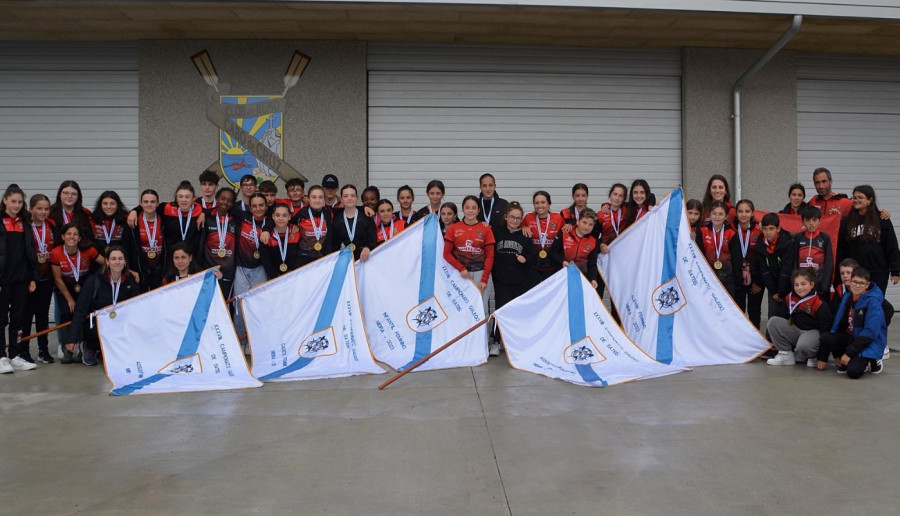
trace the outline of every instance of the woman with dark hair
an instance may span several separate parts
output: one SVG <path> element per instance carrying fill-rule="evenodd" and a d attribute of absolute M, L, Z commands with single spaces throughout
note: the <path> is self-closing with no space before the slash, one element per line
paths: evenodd
<path fill-rule="evenodd" d="M 49 328 L 49 313 L 54 286 L 49 259 L 55 245 L 53 234 L 52 222 L 49 218 L 50 204 L 49 198 L 43 194 L 34 194 L 30 200 L 30 206 L 31 224 L 24 230 L 32 232 L 37 264 L 36 289 L 28 295 L 28 306 L 23 327 L 23 338 L 31 335 L 31 321 L 34 320 L 35 331 L 40 332 Z M 49 339 L 47 334 L 37 337 L 38 345 L 38 361 L 42 363 L 53 363 L 54 360 L 48 349 Z M 28 352 L 27 343 L 19 352 Z"/>
<path fill-rule="evenodd" d="M 739 308 L 747 313 L 749 319 L 759 330 L 761 326 L 761 309 L 764 292 L 763 285 L 753 284 L 751 272 L 757 269 L 758 254 L 753 251 L 752 247 L 762 234 L 754 217 L 755 207 L 752 201 L 748 199 L 742 199 L 736 203 L 736 212 L 735 229 L 740 250 L 741 266 L 740 273 L 735 275 L 735 300 Z"/>
<path fill-rule="evenodd" d="M 190 247 L 185 242 L 180 242 L 173 245 L 168 254 L 168 262 L 163 279 L 163 286 L 185 278 L 193 274 L 200 272 L 200 268 L 196 263 Z"/>
<path fill-rule="evenodd" d="M 380 191 L 376 186 L 370 185 L 363 190 L 360 197 L 363 206 L 376 212 L 376 219 L 377 217 L 377 205 L 381 199 L 380 195 Z M 293 215 L 297 215 L 295 211 Z"/>
<path fill-rule="evenodd" d="M 28 344 L 20 342 L 27 313 L 29 294 L 35 291 L 38 277 L 37 266 L 37 258 L 31 230 L 31 219 L 25 207 L 25 194 L 17 185 L 11 184 L 6 190 L 0 203 L 0 259 L 0 373 L 10 373 L 14 371 L 29 370 L 36 368 L 28 350 Z M 6 328 L 8 323 L 9 358 L 6 357 Z"/>
<path fill-rule="evenodd" d="M 647 181 L 642 179 L 637 179 L 631 184 L 629 201 L 625 205 L 625 221 L 623 230 L 631 225 L 648 213 L 649 209 L 655 205 L 655 197 L 652 193 L 649 185 Z"/>
<path fill-rule="evenodd" d="M 689 199 L 685 205 L 685 212 L 691 234 L 696 234 L 702 224 L 702 202 L 697 199 Z"/>
<path fill-rule="evenodd" d="M 430 180 L 426 187 L 426 193 L 430 203 L 416 212 L 416 218 L 417 220 L 425 218 L 430 213 L 439 216 L 445 193 L 445 187 L 442 181 L 438 180 Z M 444 229 L 442 222 L 441 224 L 441 229 Z"/>
<path fill-rule="evenodd" d="M 571 190 L 573 203 L 559 212 L 565 223 L 561 231 L 566 233 L 574 227 L 580 217 L 581 212 L 587 207 L 589 192 L 588 186 L 583 183 L 576 183 Z M 595 230 L 595 236 L 600 235 L 600 225 L 597 224 Z"/>
<path fill-rule="evenodd" d="M 779 213 L 799 215 L 802 208 L 808 204 L 805 201 L 805 187 L 800 183 L 794 183 L 789 188 L 789 201 Z"/>
<path fill-rule="evenodd" d="M 336 212 L 333 228 L 333 242 L 334 246 L 349 247 L 357 260 L 366 261 L 371 251 L 377 244 L 374 219 L 364 215 L 361 208 L 357 206 L 357 188 L 351 184 L 345 184 L 340 191 L 343 210 Z M 414 212 L 410 212 L 410 217 L 400 219 L 405 221 L 414 216 Z"/>
<path fill-rule="evenodd" d="M 50 218 L 53 222 L 55 228 L 58 232 L 65 224 L 74 223 L 78 225 L 83 235 L 90 235 L 92 231 L 91 213 L 89 209 L 83 206 L 83 197 L 81 189 L 78 183 L 72 180 L 66 180 L 61 183 L 58 189 L 55 201 L 51 206 L 50 213 Z M 57 232 L 53 237 L 59 237 Z"/>
<path fill-rule="evenodd" d="M 736 295 L 735 287 L 742 270 L 741 250 L 735 230 L 726 220 L 727 215 L 726 206 L 723 202 L 714 201 L 710 208 L 710 222 L 702 227 L 696 234 L 696 242 L 704 256 L 727 292 L 734 299 Z"/>
<path fill-rule="evenodd" d="M 722 175 L 718 174 L 714 174 L 709 179 L 702 202 L 703 204 L 703 224 L 710 222 L 710 213 L 713 203 L 723 203 L 726 209 L 726 223 L 730 225 L 734 222 L 735 211 L 734 207 L 730 200 L 730 189 L 727 179 Z"/>
<path fill-rule="evenodd" d="M 306 265 L 319 258 L 332 252 L 332 211 L 325 207 L 325 193 L 323 187 L 315 185 L 308 190 L 309 200 L 309 205 L 291 220 L 291 224 L 298 225 L 301 236 L 299 248 L 300 266 Z"/>
<path fill-rule="evenodd" d="M 397 189 L 397 201 L 400 208 L 394 213 L 394 217 L 404 222 L 407 227 L 414 222 L 418 220 L 417 212 L 412 207 L 414 200 L 414 193 L 412 188 L 408 185 L 404 185 Z M 335 214 L 335 219 L 339 218 L 339 214 Z"/>
<path fill-rule="evenodd" d="M 864 268 L 870 272 L 872 281 L 881 289 L 882 293 L 886 291 L 889 277 L 895 286 L 900 280 L 900 251 L 895 231 L 890 220 L 881 218 L 874 190 L 871 185 L 861 185 L 854 188 L 851 199 L 852 207 L 848 216 L 842 220 L 838 243 L 838 255 L 836 262 L 840 263 L 844 258 L 853 258 Z"/>
<path fill-rule="evenodd" d="M 557 235 L 566 224 L 562 216 L 552 212 L 550 193 L 541 190 L 533 193 L 533 201 L 534 211 L 525 215 L 522 225 L 522 234 L 532 239 L 532 245 L 537 255 L 537 259 L 534 264 L 534 268 L 541 281 L 551 276 L 561 268 L 559 263 L 551 259 L 549 252 Z"/>
<path fill-rule="evenodd" d="M 442 233 L 446 234 L 446 230 L 453 224 L 459 221 L 457 204 L 451 202 L 446 202 L 441 206 L 440 213 L 440 217 Z"/>
<path fill-rule="evenodd" d="M 214 212 L 209 213 L 204 222 L 202 253 L 197 260 L 198 264 L 203 268 L 218 266 L 221 274 L 219 285 L 224 297 L 231 298 L 236 269 L 236 258 L 235 251 L 238 228 L 240 223 L 239 215 L 235 215 L 232 209 L 236 200 L 235 192 L 230 188 L 225 187 L 218 190 L 216 194 L 216 208 Z M 276 205 L 280 202 L 291 209 L 291 199 L 284 201 L 277 201 Z"/>
<path fill-rule="evenodd" d="M 376 206 L 376 226 L 375 230 L 377 243 L 379 245 L 391 239 L 406 227 L 403 220 L 398 220 L 393 217 L 393 205 L 389 199 L 380 199 Z"/>
<path fill-rule="evenodd" d="M 269 238 L 262 246 L 262 254 L 263 264 L 268 278 L 273 279 L 299 267 L 299 254 L 298 254 L 300 235 L 290 224 L 291 210 L 286 203 L 276 202 L 273 206 L 272 210 L 273 227 Z"/>
<path fill-rule="evenodd" d="M 494 229 L 501 228 L 504 224 L 502 218 L 508 204 L 508 202 L 497 195 L 496 188 L 496 181 L 493 175 L 489 173 L 484 173 L 479 178 L 479 182 L 480 194 L 478 198 L 478 220 L 482 222 L 487 222 Z"/>
<path fill-rule="evenodd" d="M 127 227 L 127 213 L 118 194 L 110 190 L 106 190 L 98 197 L 95 208 L 92 214 L 92 231 L 91 236 L 94 243 L 101 255 L 105 256 L 110 248 L 114 245 L 118 245 L 124 249 L 129 263 L 135 263 L 135 248 L 133 232 Z"/>
<path fill-rule="evenodd" d="M 100 343 L 97 327 L 93 325 L 84 326 L 89 315 L 96 310 L 112 305 L 113 309 L 109 316 L 114 319 L 116 304 L 140 294 L 140 287 L 129 272 L 125 250 L 120 245 L 112 245 L 108 251 L 106 262 L 99 273 L 91 276 L 85 283 L 83 293 L 76 304 L 73 316 L 69 340 L 65 345 L 68 352 L 73 354 L 76 350 L 78 336 L 83 334 L 82 363 L 89 366 L 97 366 L 100 350 Z"/>
<path fill-rule="evenodd" d="M 141 282 L 143 291 L 147 291 L 157 288 L 162 285 L 162 281 L 165 259 L 165 252 L 163 232 L 161 218 L 157 213 L 159 198 L 156 190 L 148 189 L 142 192 L 140 199 L 141 212 L 138 216 L 138 223 L 132 230 L 132 237 L 135 244 L 137 259 L 131 262 L 142 278 Z"/>

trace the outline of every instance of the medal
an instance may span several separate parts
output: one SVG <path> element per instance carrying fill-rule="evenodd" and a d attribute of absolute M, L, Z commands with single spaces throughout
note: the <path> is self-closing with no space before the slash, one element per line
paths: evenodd
<path fill-rule="evenodd" d="M 314 233 L 316 241 L 313 248 L 317 251 L 322 251 L 322 245 L 319 241 L 324 236 L 323 227 L 325 226 L 324 215 L 324 211 L 322 211 L 318 224 L 317 224 L 311 208 L 308 208 L 308 212 L 310 220 Z"/>
<path fill-rule="evenodd" d="M 252 234 L 255 246 L 256 246 L 256 250 L 253 254 L 253 259 L 260 259 L 259 246 L 259 235 L 257 232 L 257 227 L 254 219 L 251 215 L 252 230 Z M 262 224 L 264 227 L 265 223 L 265 219 L 264 217 Z"/>
<path fill-rule="evenodd" d="M 358 210 L 355 210 L 353 218 L 353 224 L 351 229 L 346 212 L 343 215 L 343 220 L 350 240 L 349 247 L 351 251 L 355 251 L 356 247 L 353 242 L 355 237 L 356 227 L 358 220 Z"/>
<path fill-rule="evenodd" d="M 542 232 L 541 225 L 541 220 L 539 216 L 535 216 L 536 223 L 541 249 L 539 256 L 542 259 L 547 257 L 547 253 L 544 249 L 546 246 L 547 237 L 549 232 L 550 226 L 550 216 L 548 213 L 547 218 L 547 222 L 546 226 Z"/>
<path fill-rule="evenodd" d="M 38 262 L 42 264 L 46 262 L 46 246 L 47 248 L 46 239 L 46 222 L 42 222 L 41 231 L 38 235 L 37 229 L 34 223 L 32 221 L 32 228 L 33 232 L 38 248 L 38 254 L 37 258 Z"/>
<path fill-rule="evenodd" d="M 229 219 L 227 213 L 224 219 L 224 223 L 220 224 L 220 219 L 217 214 L 215 220 L 219 242 L 219 248 L 217 253 L 220 258 L 224 258 L 227 254 L 225 249 L 226 245 L 226 237 L 227 227 Z"/>
<path fill-rule="evenodd" d="M 282 263 L 281 265 L 280 263 L 279 270 L 282 272 L 286 272 L 288 269 L 288 267 L 286 263 Z"/>
<path fill-rule="evenodd" d="M 38 263 L 40 263 L 42 264 L 46 262 L 46 258 L 43 256 L 38 256 L 37 259 Z"/>
<path fill-rule="evenodd" d="M 723 268 L 723 264 L 721 261 L 717 260 L 718 261 L 715 261 L 713 265 L 716 270 L 719 270 Z"/>
<path fill-rule="evenodd" d="M 610 219 L 611 225 L 617 237 L 620 232 L 620 226 L 622 214 L 621 208 L 610 212 Z M 616 216 L 617 212 L 619 214 L 618 221 Z"/>
<path fill-rule="evenodd" d="M 356 247 L 354 243 L 350 243 L 349 248 L 353 253 L 354 251 L 355 253 Z"/>
<path fill-rule="evenodd" d="M 154 217 L 152 229 L 147 224 L 146 214 L 142 214 L 142 221 L 145 231 L 150 249 L 147 253 L 147 257 L 152 260 L 156 258 L 157 254 L 155 250 L 156 246 L 156 236 L 158 219 Z"/>
<path fill-rule="evenodd" d="M 80 293 L 82 289 L 80 284 L 76 284 L 73 289 L 75 293 Z"/>
<path fill-rule="evenodd" d="M 253 258 L 258 260 L 259 258 L 260 260 L 260 255 L 259 251 L 255 251 L 253 254 Z"/>
<path fill-rule="evenodd" d="M 283 272 L 287 271 L 286 259 L 289 240 L 289 232 L 286 228 L 283 242 L 276 228 L 274 231 L 274 237 L 277 243 L 280 256 L 283 262 L 279 268 Z"/>
<path fill-rule="evenodd" d="M 110 319 L 115 319 L 117 315 L 116 309 L 117 299 L 118 299 L 121 285 L 121 278 L 114 282 L 112 280 L 110 276 L 110 283 L 112 294 L 112 304 L 113 310 L 109 314 Z"/>
<path fill-rule="evenodd" d="M 108 256 L 110 248 L 110 246 L 105 246 L 104 251 L 104 256 Z"/>
<path fill-rule="evenodd" d="M 112 238 L 114 235 L 116 227 L 116 222 L 113 220 L 108 231 L 105 222 L 101 222 L 101 227 L 103 231 L 104 235 L 104 239 L 107 245 L 106 245 L 104 254 L 108 255 L 109 250 L 111 243 Z"/>
<path fill-rule="evenodd" d="M 182 241 L 186 241 L 186 237 L 191 225 L 191 215 L 189 211 L 187 214 L 187 220 L 183 225 L 182 220 L 183 218 L 181 209 L 177 209 L 179 228 L 182 239 Z"/>
<path fill-rule="evenodd" d="M 747 259 L 747 255 L 750 243 L 751 237 L 752 229 L 748 227 L 745 240 L 743 231 L 738 224 L 737 231 L 739 238 L 743 261 L 744 266 L 748 265 Z"/>
<path fill-rule="evenodd" d="M 320 242 L 316 242 L 313 247 L 315 251 L 321 251 L 323 247 L 321 243 Z"/>
<path fill-rule="evenodd" d="M 81 291 L 81 287 L 79 283 L 80 278 L 81 266 L 81 257 L 80 250 L 77 251 L 75 264 L 72 262 L 67 251 L 63 248 L 63 254 L 67 261 L 69 265 L 72 272 L 73 277 L 76 283 L 73 289 L 75 293 L 79 293 Z"/>
<path fill-rule="evenodd" d="M 117 316 L 117 312 L 115 311 L 111 311 L 109 314 L 109 318 L 111 319 L 115 319 Z"/>
<path fill-rule="evenodd" d="M 484 201 L 483 197 L 478 201 L 480 201 L 482 212 L 485 222 L 490 223 L 491 216 L 495 198 L 491 196 L 490 208 L 485 208 Z"/>
<path fill-rule="evenodd" d="M 712 229 L 713 233 L 713 237 L 715 248 L 715 252 L 716 260 L 713 265 L 716 270 L 719 270 L 723 268 L 723 264 L 720 260 L 720 256 L 722 248 L 724 244 L 724 234 L 725 226 L 723 225 L 719 232 L 719 240 L 716 239 L 716 232 L 714 228 Z"/>
<path fill-rule="evenodd" d="M 223 258 L 227 257 L 227 253 L 226 249 L 222 248 L 217 249 L 217 253 L 218 257 Z"/>
<path fill-rule="evenodd" d="M 548 254 L 547 251 L 543 250 L 541 250 L 538 255 L 541 259 L 543 259 L 547 258 Z"/>
<path fill-rule="evenodd" d="M 157 255 L 157 253 L 156 252 L 151 250 L 147 253 L 147 257 L 150 259 L 155 259 Z"/>

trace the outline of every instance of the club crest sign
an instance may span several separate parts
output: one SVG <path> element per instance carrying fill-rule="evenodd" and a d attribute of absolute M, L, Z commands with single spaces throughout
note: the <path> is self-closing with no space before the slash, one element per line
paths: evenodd
<path fill-rule="evenodd" d="M 237 187 L 242 176 L 252 173 L 259 181 L 281 179 L 285 181 L 293 178 L 308 179 L 284 160 L 283 131 L 285 96 L 298 81 L 310 60 L 308 56 L 296 51 L 284 77 L 284 89 L 280 95 L 240 95 L 230 94 L 230 85 L 219 80 L 208 53 L 204 50 L 191 58 L 207 85 L 206 116 L 219 130 L 218 152 L 219 158 L 210 168 L 217 169 L 230 184 Z"/>

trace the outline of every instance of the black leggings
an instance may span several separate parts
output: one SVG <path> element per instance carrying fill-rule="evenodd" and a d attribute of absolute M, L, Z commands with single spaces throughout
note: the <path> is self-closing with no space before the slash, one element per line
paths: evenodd
<path fill-rule="evenodd" d="M 765 290 L 761 289 L 758 293 L 754 294 L 750 293 L 750 289 L 752 285 L 748 286 L 740 285 L 735 288 L 735 302 L 742 311 L 746 312 L 749 320 L 757 329 L 761 329 L 761 308 Z"/>
<path fill-rule="evenodd" d="M 0 286 L 0 356 L 6 356 L 7 333 L 3 331 L 8 328 L 9 357 L 14 358 L 20 354 L 20 347 L 19 338 L 25 322 L 28 304 L 28 281 L 22 281 Z"/>
<path fill-rule="evenodd" d="M 839 333 L 825 333 L 820 336 L 820 347 L 817 356 L 818 361 L 827 361 L 829 354 L 833 356 L 836 361 L 840 359 L 845 353 L 847 347 L 853 340 L 853 336 L 848 333 L 843 332 Z M 874 365 L 876 360 L 857 355 L 856 357 L 851 358 L 847 366 L 847 376 L 852 379 L 859 379 L 865 372 L 870 363 Z"/>
<path fill-rule="evenodd" d="M 35 291 L 29 294 L 26 318 L 23 327 L 23 337 L 31 335 L 31 321 L 34 320 L 35 332 L 40 332 L 49 328 L 49 313 L 54 287 L 53 281 L 49 279 L 46 280 L 37 281 Z M 48 347 L 49 335 L 46 334 L 41 336 L 37 337 L 38 348 L 40 352 L 47 353 Z M 26 342 L 23 346 L 26 351 L 29 348 Z"/>

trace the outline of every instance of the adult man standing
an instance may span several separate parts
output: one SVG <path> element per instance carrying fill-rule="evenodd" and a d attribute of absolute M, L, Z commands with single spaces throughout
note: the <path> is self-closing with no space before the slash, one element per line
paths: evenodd
<path fill-rule="evenodd" d="M 823 215 L 839 213 L 842 218 L 846 218 L 852 208 L 852 202 L 847 195 L 834 193 L 832 189 L 832 177 L 830 172 L 827 168 L 819 167 L 813 171 L 813 181 L 817 194 L 810 199 L 809 205 L 818 207 Z"/>

